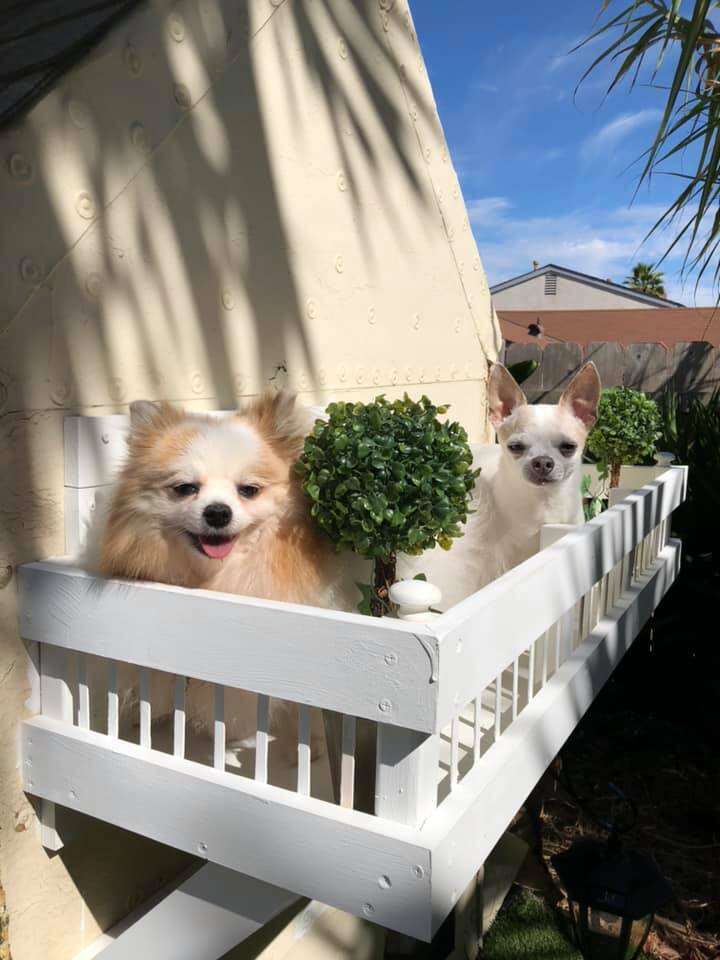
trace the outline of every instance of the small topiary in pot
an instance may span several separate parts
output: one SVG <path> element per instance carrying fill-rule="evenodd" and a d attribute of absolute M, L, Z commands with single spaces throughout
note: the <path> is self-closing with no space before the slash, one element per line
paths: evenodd
<path fill-rule="evenodd" d="M 392 402 L 380 395 L 371 403 L 336 402 L 327 407 L 328 420 L 318 420 L 305 442 L 304 451 L 296 466 L 311 504 L 311 515 L 340 551 L 345 548 L 374 561 L 373 585 L 363 588 L 364 600 L 360 609 L 379 617 L 389 609 L 388 590 L 396 578 L 396 554 L 401 553 L 416 555 L 436 545 L 449 550 L 453 539 L 461 535 L 461 525 L 467 518 L 471 494 L 478 471 L 472 469 L 472 456 L 465 431 L 459 423 L 440 420 L 448 408 L 434 405 L 426 396 L 415 402 L 407 396 Z"/>
<path fill-rule="evenodd" d="M 614 387 L 603 390 L 599 403 L 597 423 L 588 437 L 587 446 L 590 453 L 598 459 L 602 476 L 609 476 L 611 489 L 619 485 L 621 464 L 638 464 L 655 454 L 656 442 L 660 435 L 660 417 L 658 407 L 655 401 L 641 392 L 624 387 Z"/>

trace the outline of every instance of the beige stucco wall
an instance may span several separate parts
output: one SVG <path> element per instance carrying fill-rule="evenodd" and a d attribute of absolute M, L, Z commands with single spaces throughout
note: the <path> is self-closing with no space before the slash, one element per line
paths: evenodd
<path fill-rule="evenodd" d="M 33 808 L 19 787 L 17 720 L 32 709 L 29 659 L 16 631 L 14 567 L 63 550 L 62 431 L 66 413 L 121 412 L 136 397 L 164 397 L 202 408 L 229 406 L 258 391 L 276 374 L 311 400 L 424 391 L 451 405 L 476 440 L 486 436 L 485 367 L 500 342 L 487 287 L 405 0 L 192 0 L 145 5 L 35 108 L 19 128 L 1 135 L 0 351 L 0 885 L 5 891 L 13 960 L 66 960 L 181 867 L 186 858 L 108 826 L 76 817 L 72 841 L 52 859 L 41 849 Z"/>
<path fill-rule="evenodd" d="M 555 295 L 545 295 L 545 275 L 539 275 L 494 294 L 493 299 L 496 310 L 557 310 L 608 309 L 646 309 L 654 306 L 662 307 L 662 303 L 638 300 L 629 293 L 613 292 L 591 284 L 558 275 Z"/>

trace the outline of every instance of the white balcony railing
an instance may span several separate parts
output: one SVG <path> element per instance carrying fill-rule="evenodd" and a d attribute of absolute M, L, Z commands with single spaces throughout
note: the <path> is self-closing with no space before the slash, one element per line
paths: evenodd
<path fill-rule="evenodd" d="M 45 843 L 55 845 L 54 804 L 67 806 L 207 859 L 212 863 L 332 905 L 421 939 L 431 938 L 672 583 L 680 563 L 679 543 L 668 539 L 670 516 L 685 496 L 686 469 L 673 467 L 602 515 L 573 531 L 429 624 L 416 624 L 149 583 L 98 580 L 65 558 L 24 565 L 19 572 L 21 634 L 36 649 L 41 712 L 23 724 L 23 765 L 26 791 L 43 799 Z M 256 733 L 236 767 L 227 766 L 229 701 L 240 696 L 256 705 Z M 187 677 L 213 685 L 202 716 L 193 715 L 193 696 L 185 697 Z M 268 723 L 279 701 L 295 732 L 273 741 Z M 335 750 L 313 755 L 322 710 L 327 731 L 338 730 Z M 373 781 L 371 808 L 354 787 Z M 138 702 L 123 703 L 123 693 L 135 687 Z M 136 726 L 123 722 L 134 712 Z"/>

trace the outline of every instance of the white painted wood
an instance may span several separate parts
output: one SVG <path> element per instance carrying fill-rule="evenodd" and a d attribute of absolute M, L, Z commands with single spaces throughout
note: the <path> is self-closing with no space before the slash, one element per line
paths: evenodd
<path fill-rule="evenodd" d="M 297 787 L 298 793 L 307 796 L 311 794 L 311 719 L 309 706 L 300 705 L 298 709 L 298 778 Z"/>
<path fill-rule="evenodd" d="M 460 719 L 456 716 L 451 722 L 451 738 L 450 761 L 450 789 L 453 790 L 458 782 L 459 744 L 459 735 Z"/>
<path fill-rule="evenodd" d="M 152 739 L 152 734 L 151 730 L 152 722 L 152 715 L 150 681 L 150 670 L 141 667 L 139 679 L 139 715 L 140 737 L 140 745 L 147 749 L 151 749 Z"/>
<path fill-rule="evenodd" d="M 432 628 L 440 640 L 438 718 L 445 723 L 453 716 L 457 702 L 463 703 L 472 698 L 476 690 L 486 686 L 539 636 L 571 609 L 584 593 L 605 576 L 640 539 L 678 506 L 682 499 L 684 473 L 670 469 L 616 506 L 572 532 L 449 610 L 432 623 Z"/>
<path fill-rule="evenodd" d="M 397 725 L 432 731 L 436 725 L 438 643 L 433 625 L 406 623 L 390 618 L 377 618 L 200 590 L 190 590 L 157 583 L 100 580 L 64 561 L 49 561 L 21 566 L 18 572 L 21 633 L 23 637 L 238 688 Z M 203 643 L 197 641 L 197 623 L 203 624 Z"/>
<path fill-rule="evenodd" d="M 528 683 L 528 703 L 532 700 L 535 690 L 536 648 L 538 641 L 531 641 L 529 648 L 529 666 L 528 670 L 529 674 Z"/>
<path fill-rule="evenodd" d="M 174 684 L 173 697 L 173 754 L 181 758 L 185 756 L 186 740 L 186 727 L 185 696 L 186 678 L 182 676 L 176 676 Z"/>
<path fill-rule="evenodd" d="M 290 892 L 208 862 L 162 898 L 156 898 L 146 907 L 104 936 L 98 948 L 83 952 L 74 960 L 146 960 L 217 960 L 299 899 Z"/>
<path fill-rule="evenodd" d="M 38 716 L 22 725 L 23 757 L 32 763 L 33 789 L 25 772 L 24 789 L 44 798 L 65 803 L 77 810 L 248 875 L 307 896 L 419 938 L 430 937 L 430 859 L 420 833 L 410 827 L 234 775 L 121 740 L 108 742 L 106 736 Z M 390 879 L 389 887 L 379 883 L 381 876 Z"/>
<path fill-rule="evenodd" d="M 501 733 L 502 713 L 502 678 L 500 674 L 495 679 L 494 700 L 494 737 L 496 741 L 500 738 Z"/>
<path fill-rule="evenodd" d="M 126 456 L 127 450 L 125 440 L 130 418 L 126 415 L 111 415 L 96 417 L 65 417 L 64 422 L 64 447 L 65 487 L 94 487 L 112 482 L 114 475 Z"/>
<path fill-rule="evenodd" d="M 213 684 L 213 765 L 215 769 L 224 771 L 226 759 L 226 730 L 224 710 L 224 687 L 220 684 Z"/>
<path fill-rule="evenodd" d="M 269 735 L 269 697 L 260 694 L 257 699 L 257 720 L 255 766 L 255 778 L 257 782 L 265 784 L 268 779 Z"/>
<path fill-rule="evenodd" d="M 108 736 L 115 738 L 119 737 L 119 704 L 118 681 L 118 669 L 116 660 L 109 660 L 108 665 L 107 696 L 107 730 Z"/>
<path fill-rule="evenodd" d="M 521 713 L 517 720 L 441 805 L 422 832 L 432 850 L 434 931 L 448 912 L 454 891 L 462 890 L 507 827 L 509 810 L 517 810 L 575 727 L 673 581 L 679 568 L 679 544 L 671 542 L 652 567 L 578 648 Z"/>
<path fill-rule="evenodd" d="M 87 657 L 83 654 L 77 654 L 76 659 L 77 681 L 78 692 L 77 715 L 77 725 L 82 728 L 89 729 L 90 725 L 90 695 L 87 674 Z"/>
<path fill-rule="evenodd" d="M 341 767 L 340 784 L 340 805 L 352 809 L 354 801 L 355 757 L 356 749 L 356 718 L 344 715 L 342 721 Z"/>
<path fill-rule="evenodd" d="M 473 759 L 475 763 L 480 758 L 481 754 L 482 735 L 483 731 L 482 722 L 482 704 L 480 696 L 477 696 L 474 701 L 474 718 L 473 741 Z"/>
<path fill-rule="evenodd" d="M 558 619 L 553 627 L 553 634 L 555 665 L 555 670 L 567 657 L 573 648 L 573 638 L 575 630 L 575 619 L 578 615 L 576 609 L 582 598 L 581 596 L 575 605 Z M 540 548 L 543 550 L 562 540 L 567 535 L 578 529 L 580 525 L 562 524 L 547 524 L 542 527 L 540 533 Z"/>
<path fill-rule="evenodd" d="M 378 818 L 395 821 L 419 828 L 435 810 L 437 802 L 437 778 L 439 763 L 439 735 L 427 735 L 417 731 L 407 730 L 385 724 L 378 724 L 377 747 L 375 812 Z"/>
<path fill-rule="evenodd" d="M 516 719 L 518 712 L 518 696 L 519 674 L 519 659 L 517 656 L 513 662 L 512 675 L 512 720 Z"/>
<path fill-rule="evenodd" d="M 74 706 L 69 674 L 70 656 L 66 651 L 58 648 L 41 646 L 39 653 L 40 693 L 40 706 L 44 715 L 71 726 L 74 720 Z M 57 812 L 54 803 L 44 798 L 41 803 L 39 820 L 42 845 L 50 852 L 56 852 L 65 846 L 57 826 Z M 24 770 L 28 785 L 34 784 L 33 772 L 24 762 Z"/>

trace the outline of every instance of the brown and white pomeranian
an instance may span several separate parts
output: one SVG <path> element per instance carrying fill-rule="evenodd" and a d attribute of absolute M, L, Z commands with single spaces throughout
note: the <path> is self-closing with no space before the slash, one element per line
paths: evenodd
<path fill-rule="evenodd" d="M 169 404 L 141 401 L 131 404 L 127 459 L 119 475 L 104 521 L 96 566 L 103 576 L 142 579 L 268 599 L 350 609 L 354 603 L 331 542 L 324 540 L 312 523 L 299 479 L 292 472 L 314 419 L 309 409 L 297 406 L 294 395 L 281 392 L 263 396 L 242 411 L 223 417 L 186 412 Z M 244 766 L 243 751 L 254 746 L 255 714 L 253 695 L 227 690 L 226 694 L 227 764 Z M 189 756 L 208 751 L 212 695 L 209 685 L 192 679 L 187 688 L 187 709 L 190 725 Z M 275 737 L 286 742 L 285 758 L 291 755 L 297 714 L 293 706 L 273 704 L 271 722 Z M 153 732 L 153 744 L 166 738 L 170 692 L 157 678 L 156 692 L 158 736 Z M 325 749 L 320 712 L 313 711 L 312 751 L 315 757 Z M 137 692 L 134 686 L 123 695 L 123 713 L 127 724 L 135 725 Z"/>
<path fill-rule="evenodd" d="M 167 404 L 142 401 L 132 404 L 127 460 L 119 476 L 109 508 L 101 544 L 99 569 L 103 576 L 153 580 L 183 586 L 320 606 L 345 605 L 335 593 L 339 585 L 338 565 L 329 541 L 323 540 L 312 523 L 299 481 L 292 472 L 313 421 L 309 410 L 297 406 L 293 395 L 282 392 L 261 397 L 245 410 L 222 418 L 187 412 Z"/>

